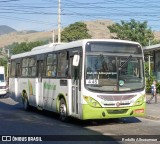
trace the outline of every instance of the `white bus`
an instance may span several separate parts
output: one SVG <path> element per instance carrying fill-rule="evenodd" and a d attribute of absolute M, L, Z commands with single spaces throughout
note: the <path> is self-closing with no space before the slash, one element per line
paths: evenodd
<path fill-rule="evenodd" d="M 7 83 L 5 79 L 5 70 L 4 66 L 0 66 L 0 96 L 5 95 L 6 95 L 8 90 L 7 85 Z"/>
<path fill-rule="evenodd" d="M 11 65 L 9 83 L 9 90 L 11 97 L 18 101 L 23 103 L 25 111 L 31 106 L 36 107 L 41 110 L 43 109 L 59 113 L 61 120 L 66 120 L 68 116 L 69 116 L 84 120 L 89 119 L 98 119 L 117 118 L 135 116 L 143 116 L 145 113 L 145 88 L 144 65 L 144 60 L 142 48 L 138 43 L 129 41 L 105 39 L 86 39 L 63 44 L 51 44 L 33 48 L 31 51 L 24 53 L 11 56 Z"/>

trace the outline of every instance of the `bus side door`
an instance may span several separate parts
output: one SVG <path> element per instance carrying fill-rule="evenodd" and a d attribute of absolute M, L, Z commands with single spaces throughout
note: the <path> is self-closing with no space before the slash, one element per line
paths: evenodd
<path fill-rule="evenodd" d="M 81 52 L 78 49 L 78 52 L 74 53 L 75 54 L 71 57 L 70 58 L 71 74 L 72 83 L 71 96 L 72 113 L 75 117 L 76 115 L 79 116 L 78 114 L 79 114 L 80 105 L 78 104 L 80 104 L 81 96 L 81 69 L 82 59 L 80 56 L 79 62 L 80 63 L 76 66 L 73 65 L 73 60 L 75 55 L 80 55 Z"/>

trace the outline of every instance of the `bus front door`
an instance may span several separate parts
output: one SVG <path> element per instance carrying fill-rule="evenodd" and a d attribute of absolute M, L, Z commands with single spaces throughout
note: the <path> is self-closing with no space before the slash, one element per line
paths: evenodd
<path fill-rule="evenodd" d="M 44 63 L 42 60 L 38 60 L 40 61 L 37 61 L 37 68 L 38 66 L 37 72 L 38 78 L 36 80 L 36 98 L 37 108 L 39 109 L 43 109 L 44 104 L 43 99 L 43 86 L 42 79 Z"/>
<path fill-rule="evenodd" d="M 81 76 L 80 72 L 81 74 L 80 66 L 81 68 L 81 58 L 78 65 L 79 66 L 75 66 L 71 64 L 71 70 L 72 86 L 72 93 L 71 91 L 72 95 L 72 99 L 71 97 L 72 103 L 71 102 L 72 108 L 72 113 L 74 116 L 78 116 L 79 110 L 79 105 L 78 105 L 80 102 L 81 88 L 80 90 L 81 85 L 81 81 L 80 76 L 81 78 L 80 74 Z M 73 60 L 73 56 L 71 59 L 71 63 Z"/>

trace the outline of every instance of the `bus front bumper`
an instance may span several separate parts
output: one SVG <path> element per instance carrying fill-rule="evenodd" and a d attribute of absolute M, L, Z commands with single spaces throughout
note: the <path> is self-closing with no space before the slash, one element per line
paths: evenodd
<path fill-rule="evenodd" d="M 143 117 L 145 114 L 145 105 L 146 107 L 145 101 L 143 104 L 138 106 L 125 107 L 121 107 L 115 108 L 117 107 L 111 108 L 95 108 L 90 106 L 86 104 L 83 105 L 82 119 L 84 120 L 91 119 L 105 119 L 114 118 L 131 117 Z"/>

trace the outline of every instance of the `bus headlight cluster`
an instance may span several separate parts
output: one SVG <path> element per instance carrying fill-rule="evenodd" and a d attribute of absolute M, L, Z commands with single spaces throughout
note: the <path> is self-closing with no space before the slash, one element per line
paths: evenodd
<path fill-rule="evenodd" d="M 135 105 L 142 105 L 144 101 L 144 96 L 140 97 L 135 103 Z"/>
<path fill-rule="evenodd" d="M 91 97 L 87 96 L 83 96 L 83 97 L 88 104 L 93 107 L 98 107 L 96 108 L 100 107 L 102 106 L 96 101 L 96 100 Z"/>

